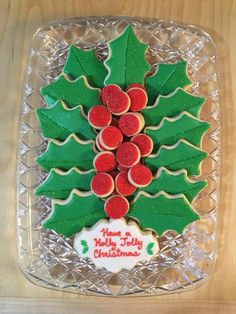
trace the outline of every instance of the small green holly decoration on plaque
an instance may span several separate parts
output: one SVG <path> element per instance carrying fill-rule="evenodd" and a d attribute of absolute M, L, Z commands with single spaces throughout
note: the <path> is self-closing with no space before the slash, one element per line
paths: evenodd
<path fill-rule="evenodd" d="M 187 74 L 187 61 L 181 60 L 174 64 L 160 64 L 150 77 L 151 67 L 145 57 L 148 47 L 137 38 L 132 26 L 128 26 L 119 36 L 108 43 L 109 55 L 104 62 L 96 57 L 96 50 L 82 50 L 74 45 L 70 47 L 68 56 L 63 72 L 55 81 L 40 90 L 47 104 L 48 108 L 41 108 L 36 111 L 44 137 L 48 139 L 48 149 L 36 160 L 49 174 L 45 181 L 36 190 L 37 195 L 43 195 L 55 199 L 52 213 L 43 223 L 44 228 L 52 229 L 66 236 L 70 236 L 92 226 L 97 222 L 105 218 L 119 219 L 123 217 L 138 220 L 142 229 L 152 229 L 159 236 L 171 229 L 181 234 L 186 226 L 200 218 L 199 214 L 192 207 L 193 200 L 206 185 L 205 181 L 191 180 L 190 176 L 199 176 L 201 172 L 201 163 L 208 155 L 201 148 L 202 138 L 210 126 L 207 122 L 200 120 L 199 115 L 205 99 L 191 94 L 183 89 L 192 83 Z M 152 255 L 154 243 L 150 242 L 146 249 L 147 254 Z M 85 254 L 88 248 L 85 238 L 81 243 Z"/>

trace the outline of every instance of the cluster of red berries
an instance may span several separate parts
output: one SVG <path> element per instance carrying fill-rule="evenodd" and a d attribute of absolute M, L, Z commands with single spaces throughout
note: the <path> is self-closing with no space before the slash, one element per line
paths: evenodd
<path fill-rule="evenodd" d="M 99 131 L 96 138 L 96 145 L 100 152 L 95 156 L 93 164 L 97 173 L 93 178 L 91 182 L 91 188 L 94 194 L 102 198 L 110 197 L 106 201 L 105 206 L 105 210 L 108 217 L 116 219 L 125 216 L 129 209 L 129 203 L 125 196 L 129 196 L 133 194 L 138 187 L 143 187 L 149 185 L 152 180 L 152 174 L 149 168 L 145 166 L 141 163 L 141 158 L 149 155 L 152 151 L 153 147 L 153 143 L 151 138 L 145 134 L 140 133 L 144 127 L 145 123 L 143 116 L 140 112 L 146 107 L 148 98 L 144 87 L 140 84 L 132 84 L 124 91 L 117 85 L 112 84 L 104 87 L 101 92 L 101 100 L 104 105 L 99 105 L 95 106 L 89 111 L 88 116 L 89 124 Z"/>

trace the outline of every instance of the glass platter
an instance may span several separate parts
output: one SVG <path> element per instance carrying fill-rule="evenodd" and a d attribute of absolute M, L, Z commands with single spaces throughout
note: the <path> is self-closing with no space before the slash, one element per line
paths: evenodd
<path fill-rule="evenodd" d="M 216 254 L 217 209 L 219 202 L 220 174 L 220 105 L 216 55 L 214 43 L 208 34 L 193 26 L 174 22 L 154 19 L 119 17 L 87 17 L 55 21 L 50 23 L 37 31 L 33 38 L 27 66 L 25 72 L 24 94 L 20 120 L 18 171 L 17 223 L 18 231 L 18 254 L 20 269 L 29 280 L 40 286 L 70 292 L 94 295 L 109 296 L 159 295 L 190 290 L 205 282 L 214 269 Z M 148 61 L 154 66 L 158 63 L 173 63 L 184 57 L 189 63 L 188 72 L 193 84 L 188 91 L 207 98 L 200 117 L 211 123 L 212 127 L 205 136 L 203 142 L 203 149 L 209 153 L 209 157 L 202 164 L 202 178 L 208 181 L 208 187 L 203 190 L 195 200 L 194 207 L 201 215 L 201 219 L 187 227 L 182 235 L 169 231 L 159 239 L 161 250 L 151 261 L 138 263 L 132 270 L 122 270 L 116 275 L 104 269 L 97 269 L 91 260 L 80 258 L 73 248 L 73 237 L 66 238 L 52 231 L 41 228 L 41 223 L 48 215 L 51 210 L 51 202 L 47 197 L 35 197 L 34 190 L 44 179 L 46 174 L 35 162 L 35 158 L 46 149 L 46 142 L 41 134 L 35 113 L 35 109 L 46 105 L 39 92 L 40 88 L 51 82 L 60 74 L 66 58 L 69 45 L 75 44 L 82 48 L 96 48 L 98 55 L 104 60 L 108 53 L 106 43 L 120 33 L 127 24 L 132 24 L 139 38 L 150 46 L 147 55 Z"/>

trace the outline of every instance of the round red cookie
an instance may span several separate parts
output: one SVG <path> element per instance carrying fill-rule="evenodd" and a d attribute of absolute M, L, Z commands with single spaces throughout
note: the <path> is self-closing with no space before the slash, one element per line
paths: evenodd
<path fill-rule="evenodd" d="M 99 136 L 99 138 L 100 144 L 108 150 L 113 150 L 117 148 L 122 142 L 123 138 L 122 131 L 121 133 L 120 129 L 114 126 L 108 126 L 106 127 L 100 131 Z"/>
<path fill-rule="evenodd" d="M 108 99 L 111 94 L 117 91 L 120 91 L 121 89 L 118 85 L 112 84 L 105 86 L 101 91 L 100 97 L 103 103 L 106 104 Z"/>
<path fill-rule="evenodd" d="M 132 111 L 134 112 L 143 110 L 146 106 L 147 105 L 148 97 L 146 92 L 144 89 L 136 87 L 132 88 L 131 87 L 128 91 L 127 89 L 127 93 L 130 99 L 131 104 L 130 105 L 130 111 Z"/>
<path fill-rule="evenodd" d="M 131 184 L 137 187 L 144 187 L 148 185 L 152 182 L 152 177 L 153 179 L 152 173 L 149 168 L 145 166 L 140 164 L 141 165 L 136 165 L 129 170 L 128 173 L 128 179 Z"/>
<path fill-rule="evenodd" d="M 107 100 L 107 106 L 111 113 L 118 116 L 123 114 L 127 112 L 129 110 L 130 106 L 130 99 L 128 95 L 124 92 L 120 90 L 112 93 L 110 95 Z"/>
<path fill-rule="evenodd" d="M 135 191 L 136 190 L 136 186 L 133 185 L 129 182 L 128 177 L 128 172 L 126 171 L 122 171 L 116 176 L 115 183 L 117 193 L 124 196 L 128 196 L 132 195 Z"/>
<path fill-rule="evenodd" d="M 141 156 L 140 152 L 138 148 L 134 143 L 130 142 L 123 142 L 118 148 L 116 154 L 117 160 L 120 165 L 124 167 L 131 167 L 135 165 L 139 162 Z"/>
<path fill-rule="evenodd" d="M 120 195 L 116 195 L 112 196 L 106 201 L 104 206 L 107 216 L 113 219 L 118 219 L 123 217 L 128 213 L 129 209 L 129 204 L 128 200 L 124 197 Z"/>
<path fill-rule="evenodd" d="M 108 109 L 105 106 L 101 105 L 97 105 L 90 109 L 88 113 L 88 120 L 91 125 L 92 126 L 97 129 L 102 129 L 102 128 L 107 126 L 110 125 L 110 124 L 112 120 L 112 116 Z"/>
<path fill-rule="evenodd" d="M 135 84 L 131 84 L 126 88 L 126 92 L 131 89 L 134 88 L 140 88 L 144 90 L 145 91 L 146 91 L 145 87 L 143 87 L 145 86 L 139 83 L 133 83 Z"/>
<path fill-rule="evenodd" d="M 138 134 L 142 129 L 143 127 L 143 122 L 139 115 L 137 113 L 133 113 L 129 112 L 121 116 L 119 120 L 119 127 L 123 134 L 127 136 L 128 137 Z"/>
<path fill-rule="evenodd" d="M 94 157 L 93 164 L 96 171 L 103 172 L 109 172 L 113 171 L 116 167 L 117 166 L 116 157 L 114 153 L 109 151 L 104 151 L 99 153 Z"/>
<path fill-rule="evenodd" d="M 91 189 L 95 195 L 96 194 L 99 197 L 106 197 L 110 195 L 111 195 L 114 190 L 114 181 L 111 175 L 108 174 L 104 172 L 100 172 L 93 177 L 91 181 Z"/>
<path fill-rule="evenodd" d="M 99 138 L 99 133 L 96 137 L 96 145 L 99 150 L 102 151 L 106 150 L 106 148 L 101 145 Z"/>
<path fill-rule="evenodd" d="M 138 134 L 131 138 L 131 142 L 135 144 L 136 144 L 140 151 L 142 157 L 148 156 L 152 152 L 153 148 L 153 142 L 152 140 L 148 135 L 144 134 Z"/>

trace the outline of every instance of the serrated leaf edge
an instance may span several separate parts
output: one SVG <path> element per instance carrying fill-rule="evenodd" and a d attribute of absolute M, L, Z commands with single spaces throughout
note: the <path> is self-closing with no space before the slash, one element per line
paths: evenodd
<path fill-rule="evenodd" d="M 200 148 L 202 145 L 203 137 L 204 135 L 211 126 L 209 123 L 196 117 L 195 117 L 188 112 L 186 111 L 182 111 L 178 116 L 174 117 L 164 117 L 161 121 L 157 126 L 149 126 L 145 127 L 143 132 L 146 133 L 148 129 L 149 130 L 157 131 L 163 127 L 166 121 L 172 123 L 174 123 L 179 120 L 184 116 L 188 116 L 188 117 L 201 123 L 204 123 L 208 125 L 207 129 L 203 132 L 201 139 Z M 192 143 L 187 142 L 190 144 Z"/>
<path fill-rule="evenodd" d="M 132 27 L 132 25 L 128 25 L 118 36 L 110 40 L 107 45 L 108 49 L 108 58 L 104 61 L 104 65 L 106 68 L 108 72 L 108 73 L 104 80 L 104 85 L 106 85 L 106 81 L 109 79 L 111 72 L 111 70 L 108 64 L 107 63 L 112 57 L 112 52 L 110 44 L 114 42 L 116 40 L 123 36 L 123 35 L 129 27 Z M 147 46 L 145 52 L 145 54 L 149 46 L 141 41 L 137 38 L 141 44 L 145 45 Z M 150 66 L 149 71 L 147 71 L 146 75 L 150 72 L 151 68 L 151 66 L 145 58 L 146 61 L 148 66 Z M 137 37 L 135 33 L 133 34 Z M 133 33 L 134 31 L 133 29 Z"/>
<path fill-rule="evenodd" d="M 34 191 L 34 192 L 37 196 L 37 189 L 38 189 L 47 182 L 51 175 L 53 175 L 53 173 L 55 173 L 61 176 L 65 176 L 65 177 L 75 171 L 76 172 L 81 175 L 85 175 L 91 173 L 95 171 L 95 169 L 92 169 L 85 171 L 78 169 L 80 168 L 74 167 L 67 171 L 63 171 L 60 169 L 56 168 L 52 168 L 48 173 L 47 177 Z M 74 189 L 82 193 L 84 192 L 79 190 L 80 189 Z"/>
<path fill-rule="evenodd" d="M 206 99 L 200 96 L 194 95 L 184 89 L 180 87 L 179 87 L 174 90 L 174 91 L 169 94 L 165 96 L 163 95 L 159 95 L 156 100 L 154 104 L 149 106 L 146 106 L 145 110 L 153 109 L 153 108 L 157 107 L 161 99 L 165 98 L 169 98 L 173 97 L 177 92 L 178 94 L 178 91 L 181 91 L 188 95 L 199 99 L 200 100 L 202 100 L 202 106 L 206 101 Z"/>

